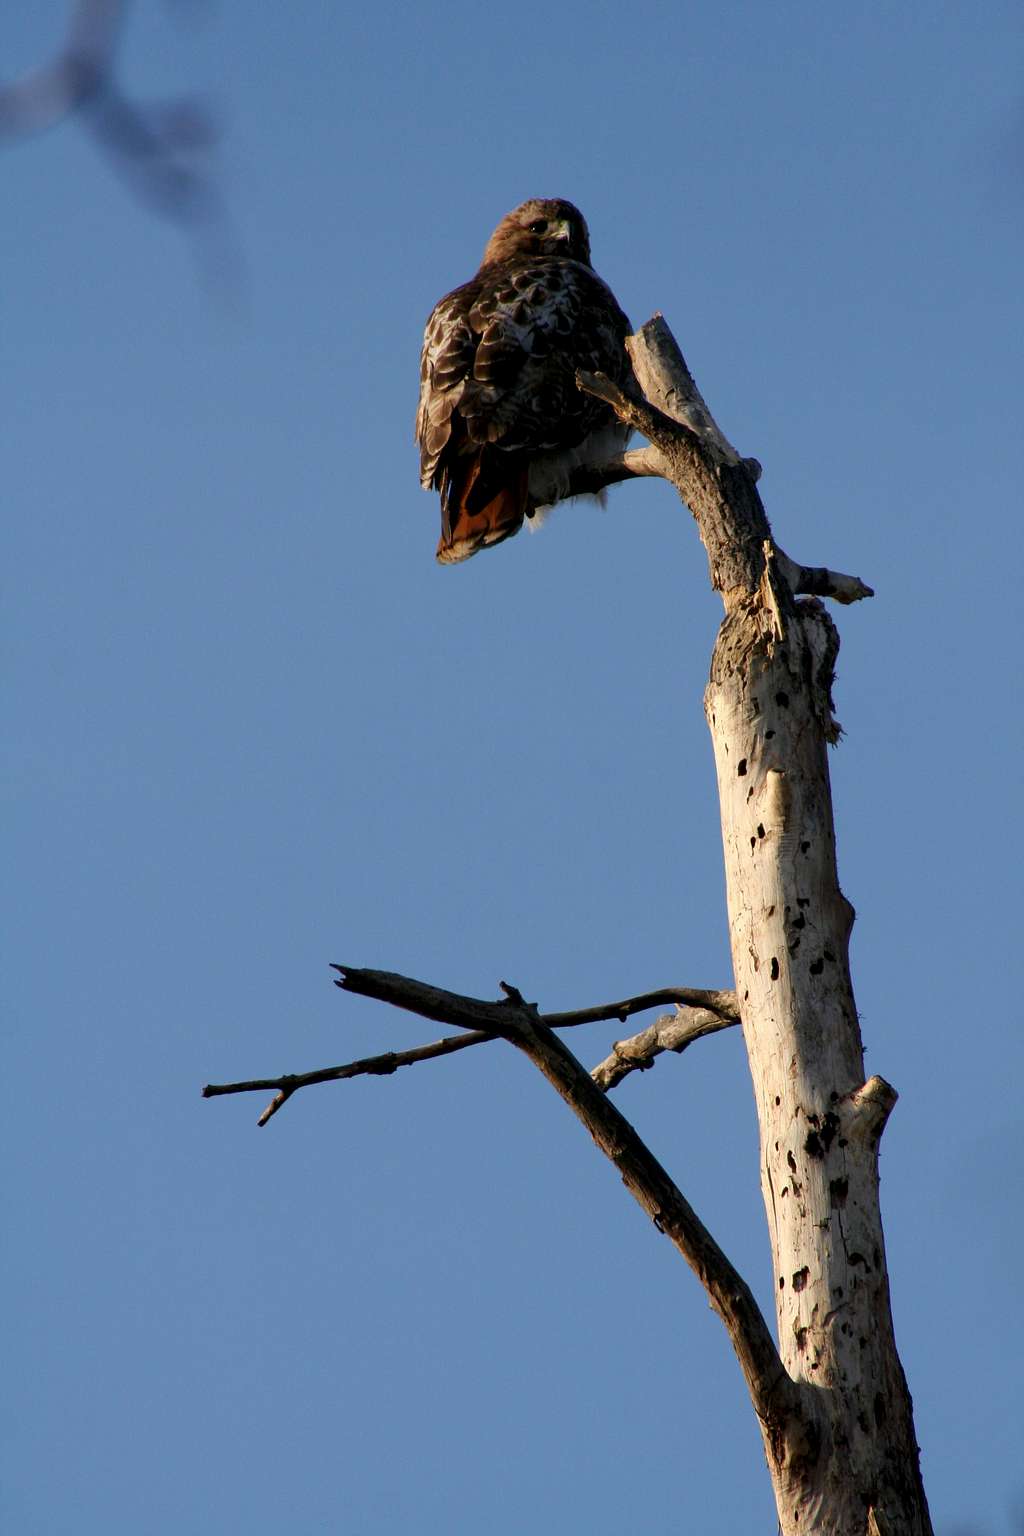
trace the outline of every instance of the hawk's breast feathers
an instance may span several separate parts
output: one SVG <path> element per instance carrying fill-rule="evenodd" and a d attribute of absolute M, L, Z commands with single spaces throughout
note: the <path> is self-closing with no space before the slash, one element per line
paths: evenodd
<path fill-rule="evenodd" d="M 436 557 L 445 564 L 459 561 L 517 532 L 525 518 L 566 493 L 573 468 L 606 460 L 623 447 L 629 435 L 606 405 L 577 389 L 576 370 L 602 371 L 622 383 L 630 371 L 623 343 L 630 327 L 612 294 L 590 266 L 589 240 L 582 214 L 562 200 L 532 200 L 505 217 L 492 236 L 477 276 L 441 299 L 427 322 L 421 360 L 421 386 L 415 433 L 421 449 L 421 482 L 441 493 L 442 533 Z"/>

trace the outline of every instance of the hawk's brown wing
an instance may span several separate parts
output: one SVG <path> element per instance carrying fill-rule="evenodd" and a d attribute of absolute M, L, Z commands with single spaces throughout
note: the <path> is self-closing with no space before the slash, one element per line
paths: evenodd
<path fill-rule="evenodd" d="M 614 420 L 608 408 L 576 388 L 576 369 L 601 370 L 621 381 L 629 370 L 623 344 L 630 326 L 610 291 L 589 268 L 573 260 L 534 258 L 483 267 L 473 280 L 440 300 L 427 323 L 421 360 L 421 386 L 416 432 L 421 449 L 421 483 L 442 492 L 442 536 L 439 559 L 460 559 L 515 532 L 531 509 L 527 486 L 529 460 L 537 454 L 573 449 Z"/>

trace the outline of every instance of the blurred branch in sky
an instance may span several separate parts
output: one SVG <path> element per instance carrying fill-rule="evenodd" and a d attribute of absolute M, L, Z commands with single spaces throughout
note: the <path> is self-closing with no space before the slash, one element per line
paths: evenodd
<path fill-rule="evenodd" d="M 208 102 L 183 96 L 172 101 L 143 103 L 124 93 L 116 77 L 116 58 L 121 28 L 128 9 L 127 0 L 77 0 L 72 9 L 64 45 L 51 61 L 10 84 L 0 84 L 0 143 L 48 130 L 73 116 L 97 143 L 134 194 L 156 212 L 191 230 L 227 232 L 227 219 L 212 173 L 210 158 L 219 138 L 219 128 Z"/>

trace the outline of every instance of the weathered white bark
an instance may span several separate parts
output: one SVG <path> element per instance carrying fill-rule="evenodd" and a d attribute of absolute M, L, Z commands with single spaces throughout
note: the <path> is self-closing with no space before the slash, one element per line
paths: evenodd
<path fill-rule="evenodd" d="M 894 1345 L 878 1194 L 877 1144 L 896 1093 L 879 1077 L 865 1081 L 859 1030 L 848 966 L 848 941 L 854 914 L 838 886 L 826 753 L 833 646 L 830 621 L 814 600 L 795 605 L 781 640 L 750 612 L 736 611 L 722 628 L 706 698 L 719 784 L 734 972 L 760 1126 L 761 1178 L 772 1250 L 780 1356 L 793 1382 L 804 1383 L 822 1436 L 815 1456 L 790 1468 L 782 1455 L 774 1472 L 782 1532 L 864 1533 L 871 1509 L 880 1530 L 921 1533 L 928 1530 L 908 1395 Z"/>
<path fill-rule="evenodd" d="M 715 647 L 705 703 L 717 767 L 734 977 L 759 1117 L 762 1185 L 772 1248 L 780 1356 L 804 1410 L 787 1425 L 762 1425 L 782 1532 L 862 1536 L 869 1531 L 925 1536 L 931 1528 L 920 1476 L 910 1397 L 895 1348 L 878 1195 L 878 1141 L 897 1094 L 879 1077 L 864 1081 L 863 1055 L 848 963 L 848 942 L 854 915 L 838 884 L 826 747 L 840 734 L 832 718 L 831 687 L 839 637 L 818 600 L 795 601 L 790 584 L 804 569 L 776 550 L 753 484 L 736 486 L 736 451 L 722 438 L 698 396 L 706 421 L 696 443 L 655 440 L 671 464 L 671 477 L 696 517 L 727 612 Z M 648 401 L 692 429 L 691 377 L 658 323 L 631 339 L 630 350 Z M 841 601 L 868 594 L 856 578 L 832 577 Z"/>

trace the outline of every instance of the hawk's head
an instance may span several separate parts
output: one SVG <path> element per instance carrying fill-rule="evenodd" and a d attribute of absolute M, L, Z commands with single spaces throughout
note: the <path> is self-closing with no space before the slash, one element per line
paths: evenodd
<path fill-rule="evenodd" d="M 531 199 L 507 214 L 498 225 L 487 244 L 484 255 L 484 265 L 506 261 L 513 257 L 534 255 L 564 257 L 590 266 L 589 232 L 583 216 L 573 204 L 561 199 Z"/>

